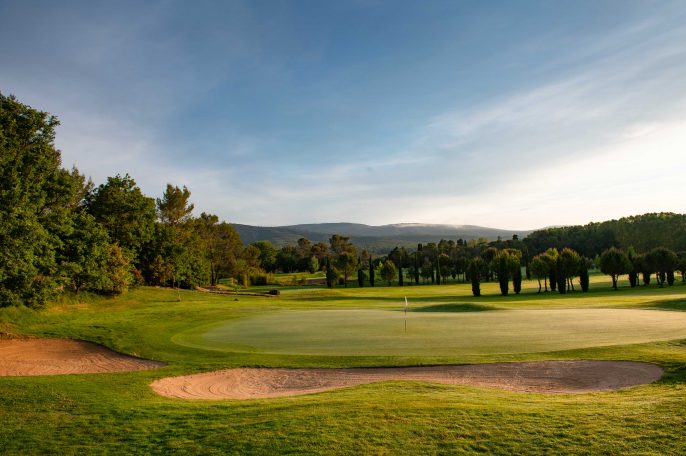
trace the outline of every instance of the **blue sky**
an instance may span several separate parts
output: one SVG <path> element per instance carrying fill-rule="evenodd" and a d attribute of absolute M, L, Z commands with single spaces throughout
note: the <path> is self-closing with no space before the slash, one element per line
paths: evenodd
<path fill-rule="evenodd" d="M 99 184 L 116 173 L 130 173 L 148 195 L 159 196 L 167 182 L 189 186 L 197 211 L 210 211 L 231 222 L 265 225 L 344 221 L 377 224 L 404 222 L 470 224 L 522 229 L 595 221 L 653 211 L 686 212 L 686 202 L 682 195 L 686 165 L 686 1 L 375 1 L 272 1 L 48 2 L 0 0 L 0 91 L 60 117 L 57 140 L 65 166 L 75 165 Z"/>

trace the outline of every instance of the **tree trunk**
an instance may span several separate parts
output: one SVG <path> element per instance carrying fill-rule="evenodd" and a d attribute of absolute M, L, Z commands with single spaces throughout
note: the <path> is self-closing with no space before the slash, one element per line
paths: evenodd
<path fill-rule="evenodd" d="M 540 278 L 538 278 L 538 282 L 539 288 L 538 293 L 541 293 L 541 283 Z"/>

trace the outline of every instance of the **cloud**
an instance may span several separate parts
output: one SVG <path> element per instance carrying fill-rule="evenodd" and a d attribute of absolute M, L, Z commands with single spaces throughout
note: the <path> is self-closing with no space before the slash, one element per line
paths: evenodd
<path fill-rule="evenodd" d="M 0 74 L 0 86 L 29 104 L 58 114 L 62 122 L 57 138 L 66 166 L 74 164 L 98 183 L 117 173 L 129 172 L 150 196 L 159 196 L 167 182 L 190 187 L 197 210 L 213 212 L 230 221 L 267 225 L 323 221 L 468 223 L 520 228 L 585 221 L 658 209 L 686 211 L 684 204 L 670 196 L 679 182 L 686 142 L 682 134 L 686 112 L 686 39 L 683 5 L 676 3 L 618 27 L 582 36 L 547 33 L 548 42 L 524 33 L 512 37 L 512 46 L 503 52 L 503 82 L 475 68 L 472 74 L 490 81 L 456 80 L 469 96 L 418 107 L 386 100 L 392 106 L 407 106 L 407 112 L 391 112 L 376 105 L 385 101 L 369 91 L 378 89 L 391 98 L 394 91 L 383 87 L 382 63 L 374 61 L 375 83 L 365 86 L 366 65 L 348 54 L 349 66 L 340 64 L 321 41 L 308 46 L 295 13 L 286 8 L 266 17 L 239 1 L 214 14 L 177 4 L 172 9 L 153 3 L 71 9 L 56 7 L 35 16 L 31 10 L 4 12 L 17 29 L 41 24 L 47 32 L 30 35 L 21 49 L 5 38 L 0 46 L 8 64 Z M 442 88 L 400 86 L 417 100 L 449 90 Z M 385 75 L 393 81 L 404 62 L 398 59 Z M 423 63 L 452 58 L 449 54 L 428 55 Z M 350 87 L 345 83 L 351 74 L 357 79 Z M 424 72 L 442 71 L 443 67 L 431 67 Z"/>

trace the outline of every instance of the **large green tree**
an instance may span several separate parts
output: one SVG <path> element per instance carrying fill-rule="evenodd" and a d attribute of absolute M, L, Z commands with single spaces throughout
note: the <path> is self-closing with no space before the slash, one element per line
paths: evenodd
<path fill-rule="evenodd" d="M 240 272 L 239 261 L 242 257 L 244 249 L 240 236 L 232 224 L 224 222 L 220 223 L 217 216 L 212 214 L 203 213 L 198 217 L 190 221 L 190 228 L 199 236 L 199 245 L 210 270 L 210 283 L 215 286 L 219 279 L 225 277 L 236 277 Z"/>
<path fill-rule="evenodd" d="M 618 276 L 629 272 L 632 266 L 626 254 L 621 250 L 614 248 L 610 248 L 603 253 L 600 258 L 600 269 L 603 273 L 611 276 L 612 280 L 612 285 L 615 290 L 617 290 L 617 284 Z"/>
<path fill-rule="evenodd" d="M 94 216 L 96 221 L 103 225 L 107 231 L 112 242 L 118 243 L 132 259 L 134 264 L 138 264 L 139 255 L 144 244 L 150 241 L 154 234 L 157 215 L 154 199 L 144 195 L 133 179 L 127 174 L 108 177 L 107 182 L 98 186 L 86 196 L 86 206 L 89 213 Z"/>
<path fill-rule="evenodd" d="M 673 285 L 673 272 L 678 266 L 678 256 L 672 251 L 663 247 L 657 247 L 648 252 L 645 257 L 645 260 L 649 269 L 656 273 L 659 286 L 662 287 L 667 278 L 668 274 L 672 276 L 671 281 Z"/>
<path fill-rule="evenodd" d="M 529 265 L 530 270 L 533 275 L 537 278 L 539 287 L 538 291 L 539 293 L 542 291 L 541 278 L 545 279 L 544 280 L 545 286 L 545 291 L 548 292 L 547 284 L 547 280 L 549 273 L 549 265 L 547 261 L 543 258 L 544 254 L 539 254 L 534 257 L 531 261 Z"/>
<path fill-rule="evenodd" d="M 55 128 L 60 124 L 55 117 L 21 103 L 12 96 L 5 96 L 0 93 L 0 305 L 23 304 L 30 306 L 39 306 L 56 293 L 59 285 L 58 274 L 60 267 L 58 253 L 65 237 L 72 234 L 76 210 L 87 188 L 84 178 L 76 170 L 68 171 L 61 167 L 61 155 L 54 145 Z"/>
<path fill-rule="evenodd" d="M 335 234 L 329 239 L 330 249 L 334 256 L 334 260 L 335 266 L 344 274 L 344 286 L 347 286 L 348 278 L 351 272 L 355 270 L 357 259 L 357 250 L 350 240 L 351 238 Z"/>
<path fill-rule="evenodd" d="M 84 211 L 79 211 L 74 218 L 74 224 L 71 233 L 63 237 L 61 246 L 57 255 L 61 280 L 67 287 L 78 293 L 84 289 L 91 289 L 95 290 L 102 289 L 109 279 L 107 275 L 108 271 L 107 267 L 111 252 L 108 235 L 104 228 L 96 222 L 92 216 Z"/>
<path fill-rule="evenodd" d="M 187 187 L 180 188 L 167 183 L 166 189 L 162 197 L 156 200 L 157 207 L 160 219 L 164 223 L 174 226 L 188 221 L 191 217 L 192 212 L 194 208 L 193 204 L 189 203 L 189 199 L 191 194 Z"/>

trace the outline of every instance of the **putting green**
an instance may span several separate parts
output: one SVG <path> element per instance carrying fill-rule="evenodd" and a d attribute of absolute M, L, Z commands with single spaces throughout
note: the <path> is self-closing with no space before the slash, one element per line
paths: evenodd
<path fill-rule="evenodd" d="M 508 354 L 542 352 L 686 338 L 686 313 L 654 310 L 604 309 L 502 310 L 479 312 L 407 312 L 407 331 L 405 332 L 405 314 L 397 310 L 351 310 L 276 311 L 230 321 L 208 328 L 199 328 L 176 335 L 173 339 L 178 344 L 200 348 L 225 351 L 318 355 L 359 355 L 440 356 Z"/>

